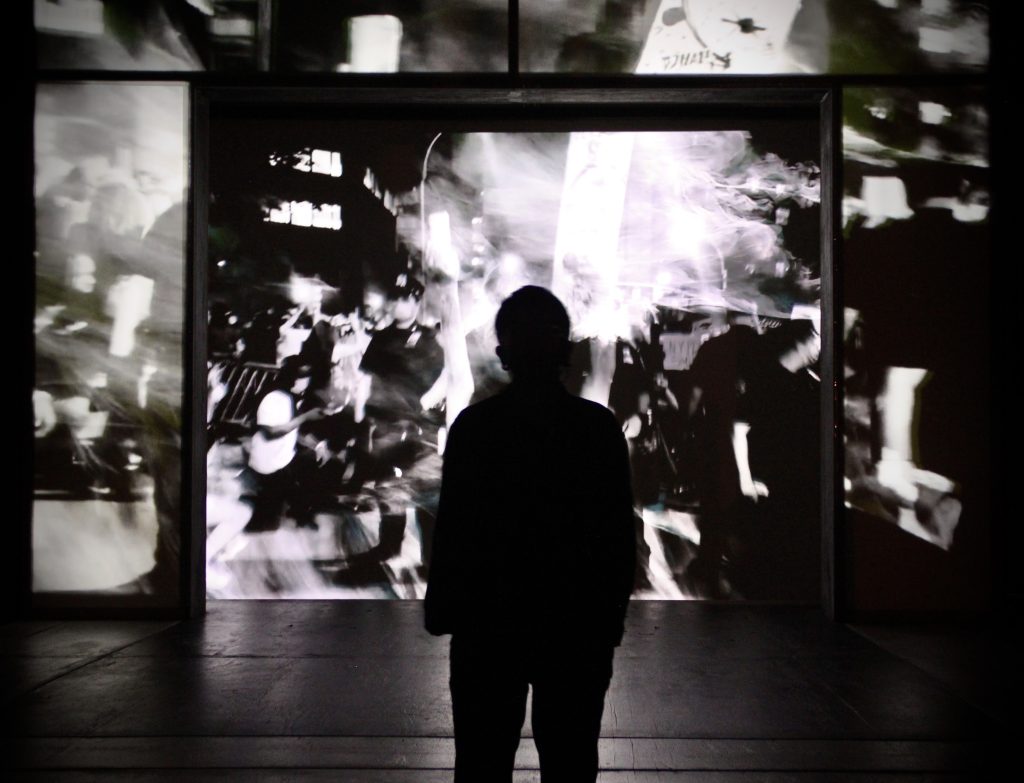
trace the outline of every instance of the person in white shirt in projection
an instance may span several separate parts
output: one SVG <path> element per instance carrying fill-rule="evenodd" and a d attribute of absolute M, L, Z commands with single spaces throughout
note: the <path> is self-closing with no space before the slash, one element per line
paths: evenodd
<path fill-rule="evenodd" d="M 326 415 L 321 407 L 307 407 L 304 394 L 309 385 L 313 368 L 296 355 L 284 359 L 275 388 L 263 397 L 258 406 L 256 416 L 256 431 L 252 438 L 250 449 L 249 466 L 257 474 L 258 486 L 252 515 L 246 528 L 246 532 L 262 532 L 278 528 L 286 502 L 298 526 L 313 527 L 312 508 L 301 489 L 296 471 L 296 460 L 300 426 L 321 419 Z"/>

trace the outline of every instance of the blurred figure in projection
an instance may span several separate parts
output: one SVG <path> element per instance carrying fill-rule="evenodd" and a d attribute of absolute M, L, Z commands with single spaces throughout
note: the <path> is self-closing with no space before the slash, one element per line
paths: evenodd
<path fill-rule="evenodd" d="M 844 430 L 846 495 L 849 505 L 892 523 L 946 550 L 951 549 L 962 508 L 957 485 L 951 479 L 920 467 L 915 432 L 922 419 L 920 390 L 931 374 L 923 368 L 877 366 L 866 346 L 865 325 L 856 310 L 846 308 L 844 315 Z"/>
<path fill-rule="evenodd" d="M 820 382 L 814 371 L 821 349 L 821 338 L 815 321 L 798 317 L 784 322 L 759 337 L 757 362 L 746 377 L 739 414 L 734 427 L 733 449 L 739 473 L 739 485 L 748 512 L 742 515 L 730 551 L 730 581 L 742 598 L 809 601 L 817 601 L 820 582 L 820 512 L 819 407 Z"/>
<path fill-rule="evenodd" d="M 306 405 L 304 398 L 313 369 L 296 355 L 285 359 L 276 380 L 276 387 L 262 398 L 256 412 L 256 431 L 251 440 L 249 465 L 257 475 L 258 484 L 251 517 L 246 528 L 246 532 L 264 532 L 278 529 L 287 502 L 298 527 L 316 527 L 308 494 L 300 490 L 301 460 L 297 460 L 300 426 L 323 418 L 324 412 L 319 406 L 302 410 Z"/>
<path fill-rule="evenodd" d="M 398 276 L 388 295 L 391 324 L 374 331 L 358 368 L 371 379 L 365 407 L 369 433 L 366 458 L 368 478 L 373 479 L 381 515 L 379 543 L 359 557 L 355 564 L 357 570 L 375 567 L 400 553 L 406 536 L 406 511 L 413 508 L 421 527 L 429 526 L 436 503 L 436 481 L 440 471 L 439 432 L 445 420 L 441 411 L 446 399 L 445 355 L 437 330 L 422 324 L 419 319 L 424 286 L 407 272 Z M 425 553 L 420 552 L 410 557 L 426 561 Z"/>
<path fill-rule="evenodd" d="M 546 289 L 526 285 L 507 298 L 497 313 L 498 356 L 513 378 L 508 389 L 463 411 L 451 428 L 446 453 L 432 563 L 425 604 L 425 628 L 434 635 L 451 634 L 451 683 L 456 752 L 456 782 L 510 780 L 530 686 L 533 690 L 532 726 L 543 780 L 596 780 L 598 761 L 597 745 L 605 695 L 611 677 L 614 648 L 620 643 L 627 604 L 634 580 L 635 547 L 632 497 L 626 444 L 616 418 L 605 407 L 569 394 L 559 380 L 570 353 L 568 314 L 559 300 Z"/>
<path fill-rule="evenodd" d="M 741 494 L 739 468 L 735 450 L 737 430 L 745 425 L 740 407 L 750 374 L 754 372 L 758 334 L 753 326 L 732 315 L 727 330 L 709 340 L 700 347 L 690 368 L 692 389 L 688 412 L 693 423 L 698 461 L 694 474 L 700 508 L 699 520 L 700 542 L 698 554 L 687 570 L 687 579 L 694 595 L 707 598 L 728 598 L 732 590 L 725 573 L 728 543 L 737 523 Z M 752 484 L 747 489 L 756 497 L 760 488 Z"/>

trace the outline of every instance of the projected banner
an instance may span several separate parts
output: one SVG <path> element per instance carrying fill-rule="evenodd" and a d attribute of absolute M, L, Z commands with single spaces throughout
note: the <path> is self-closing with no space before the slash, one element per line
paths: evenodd
<path fill-rule="evenodd" d="M 496 357 L 493 318 L 502 299 L 524 284 L 544 284 L 562 297 L 572 314 L 574 350 L 565 385 L 612 408 L 629 442 L 637 503 L 638 596 L 665 598 L 815 598 L 818 587 L 818 400 L 820 187 L 815 131 L 793 133 L 793 124 L 753 124 L 749 130 L 594 132 L 452 132 L 413 123 L 214 120 L 211 153 L 207 584 L 211 597 L 421 597 L 424 591 L 447 427 L 467 404 L 490 396 L 508 381 Z M 282 205 L 301 203 L 339 216 L 330 224 L 283 218 Z"/>
<path fill-rule="evenodd" d="M 105 594 L 107 603 L 176 605 L 179 599 L 180 465 L 184 300 L 187 93 L 183 86 L 108 83 L 40 85 L 37 91 L 35 132 L 36 152 L 36 374 L 33 395 L 35 426 L 33 541 L 33 590 L 57 604 L 80 593 Z"/>

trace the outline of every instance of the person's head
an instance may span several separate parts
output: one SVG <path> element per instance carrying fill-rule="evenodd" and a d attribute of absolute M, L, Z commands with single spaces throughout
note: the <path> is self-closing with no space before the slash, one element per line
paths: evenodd
<path fill-rule="evenodd" d="M 359 308 L 359 315 L 362 321 L 366 323 L 370 329 L 376 328 L 379 323 L 386 318 L 387 299 L 384 290 L 375 283 L 368 283 L 363 290 L 362 303 Z"/>
<path fill-rule="evenodd" d="M 424 285 L 408 274 L 403 274 L 398 276 L 388 295 L 392 318 L 396 325 L 403 327 L 409 326 L 417 319 L 424 290 Z"/>
<path fill-rule="evenodd" d="M 520 288 L 504 300 L 497 313 L 495 327 L 498 339 L 497 353 L 504 367 L 518 379 L 540 379 L 555 378 L 568 363 L 570 348 L 570 320 L 565 307 L 555 295 L 542 287 L 530 285 Z"/>
<path fill-rule="evenodd" d="M 278 374 L 277 381 L 278 388 L 289 391 L 295 394 L 302 394 L 308 389 L 314 369 L 310 363 L 298 355 L 293 355 L 285 358 L 282 363 L 281 369 Z"/>

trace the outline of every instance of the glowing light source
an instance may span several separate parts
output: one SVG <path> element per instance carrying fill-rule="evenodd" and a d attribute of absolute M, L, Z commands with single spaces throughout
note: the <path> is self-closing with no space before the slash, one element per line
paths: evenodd
<path fill-rule="evenodd" d="M 275 206 L 263 206 L 264 222 L 287 224 L 300 227 L 309 227 L 333 230 L 340 230 L 343 224 L 341 206 L 337 204 L 325 204 L 315 205 L 308 201 L 285 201 Z"/>

